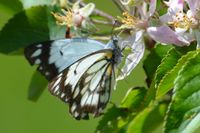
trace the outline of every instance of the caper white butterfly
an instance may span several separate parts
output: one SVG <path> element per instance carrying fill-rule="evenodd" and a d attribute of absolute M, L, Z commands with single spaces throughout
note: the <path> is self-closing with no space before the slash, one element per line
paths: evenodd
<path fill-rule="evenodd" d="M 69 112 L 77 119 L 89 119 L 89 113 L 92 113 L 95 117 L 101 115 L 103 110 L 106 106 L 109 100 L 110 96 L 111 89 L 114 88 L 116 79 L 115 80 L 116 69 L 117 65 L 121 62 L 122 55 L 121 50 L 118 45 L 118 39 L 114 38 L 106 45 L 98 41 L 93 40 L 84 38 L 76 38 L 72 39 L 64 39 L 52 41 L 45 42 L 30 46 L 25 49 L 25 55 L 31 65 L 38 64 L 38 70 L 50 81 L 49 85 L 49 89 L 52 94 L 58 97 L 63 101 L 69 104 Z"/>

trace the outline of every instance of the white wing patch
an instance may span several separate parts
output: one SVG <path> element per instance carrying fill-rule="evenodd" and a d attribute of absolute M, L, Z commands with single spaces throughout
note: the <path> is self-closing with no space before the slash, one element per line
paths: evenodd
<path fill-rule="evenodd" d="M 75 86 L 78 81 L 83 74 L 88 68 L 90 66 L 93 64 L 94 64 L 95 61 L 100 59 L 101 57 L 102 59 L 102 53 L 100 53 L 93 56 L 89 57 L 88 57 L 80 62 L 76 62 L 75 64 L 68 68 L 70 69 L 68 70 L 69 72 L 67 75 L 67 79 L 65 81 L 65 85 L 70 84 L 74 86 L 71 88 L 75 88 Z"/>
<path fill-rule="evenodd" d="M 97 41 L 83 38 L 79 38 L 75 39 L 76 38 L 72 39 L 63 39 L 52 41 L 43 42 L 38 44 L 34 44 L 27 47 L 24 52 L 27 59 L 31 65 L 36 64 L 38 65 L 38 71 L 39 71 L 50 81 L 54 78 L 60 73 L 72 64 L 81 58 L 93 52 L 101 50 L 105 48 L 104 44 Z"/>
<path fill-rule="evenodd" d="M 111 82 L 115 81 L 114 76 L 112 69 L 114 65 L 112 61 L 111 60 L 112 56 L 112 51 L 110 50 L 101 50 L 101 51 L 88 55 L 79 60 L 67 68 L 59 75 L 49 84 L 49 89 L 52 94 L 57 96 L 64 101 L 69 103 L 70 113 L 77 119 L 87 119 L 89 118 L 88 114 L 91 113 L 95 116 L 98 116 L 102 114 L 102 110 L 105 108 L 110 96 L 110 91 L 112 87 L 113 82 L 112 84 Z"/>
<path fill-rule="evenodd" d="M 42 52 L 42 50 L 40 49 L 36 50 L 31 56 L 31 57 L 35 57 L 39 56 Z"/>

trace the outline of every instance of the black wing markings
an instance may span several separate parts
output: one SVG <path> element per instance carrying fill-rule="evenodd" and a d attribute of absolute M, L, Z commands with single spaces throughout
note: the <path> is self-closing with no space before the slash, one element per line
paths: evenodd
<path fill-rule="evenodd" d="M 29 62 L 31 65 L 38 64 L 37 70 L 43 74 L 46 78 L 46 79 L 50 81 L 51 80 L 58 74 L 58 71 L 54 63 L 50 64 L 49 65 L 49 61 L 51 45 L 54 42 L 52 41 L 46 41 L 46 42 L 34 44 L 29 46 L 26 48 L 25 49 L 24 53 L 26 58 Z M 38 50 L 38 55 L 33 56 Z"/>
<path fill-rule="evenodd" d="M 71 114 L 77 119 L 87 119 L 89 118 L 88 113 L 93 113 L 95 117 L 96 116 L 100 115 L 102 111 L 105 107 L 108 101 L 110 96 L 110 92 L 112 85 L 112 76 L 114 79 L 113 71 L 112 67 L 114 67 L 111 61 L 111 57 L 107 57 L 106 59 L 104 54 L 104 58 L 100 60 L 98 60 L 91 64 L 80 77 L 77 82 L 75 88 L 73 89 L 71 84 L 68 83 L 66 86 L 64 82 L 67 78 L 68 73 L 71 67 L 78 62 L 79 65 L 84 59 L 85 59 L 90 56 L 100 53 L 104 53 L 109 52 L 107 53 L 112 53 L 112 49 L 105 49 L 97 52 L 92 53 L 82 58 L 67 68 L 54 79 L 49 85 L 49 89 L 52 94 L 57 96 L 62 100 L 69 103 L 70 111 Z M 101 78 L 100 82 L 96 85 L 94 93 L 88 94 L 88 96 L 85 101 L 86 103 L 89 97 L 90 99 L 90 105 L 93 100 L 94 96 L 98 95 L 98 102 L 96 103 L 97 107 L 92 106 L 88 106 L 84 105 L 85 106 L 81 107 L 81 99 L 90 88 L 87 88 L 87 89 L 84 94 L 81 95 L 81 91 L 84 89 L 83 84 L 88 76 L 87 73 L 94 65 L 102 61 L 106 61 L 106 63 L 100 68 L 99 69 L 101 70 L 96 70 L 95 74 L 96 74 L 104 68 L 105 68 L 104 72 L 101 76 Z M 111 71 L 110 75 L 105 75 L 109 68 Z M 88 83 L 88 87 L 90 86 L 91 82 L 94 77 L 92 77 L 89 83 L 89 80 Z M 74 96 L 75 90 L 76 92 L 78 88 L 77 96 Z M 100 98 L 104 97 L 106 98 L 103 102 Z M 97 90 L 99 91 L 96 95 L 95 93 L 96 89 Z M 101 87 L 100 92 L 99 90 L 99 86 Z M 75 69 L 76 70 L 78 66 L 78 64 Z M 105 67 L 107 65 L 106 69 Z"/>

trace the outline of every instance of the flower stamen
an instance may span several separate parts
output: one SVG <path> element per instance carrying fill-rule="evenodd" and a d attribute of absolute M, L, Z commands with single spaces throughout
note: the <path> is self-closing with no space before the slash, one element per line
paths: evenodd
<path fill-rule="evenodd" d="M 69 27 L 73 26 L 73 12 L 70 10 L 67 11 L 63 10 L 61 11 L 65 14 L 63 15 L 56 13 L 52 13 L 56 20 L 57 24 L 62 25 L 67 25 Z"/>
<path fill-rule="evenodd" d="M 138 19 L 136 17 L 132 16 L 127 12 L 125 12 L 121 15 L 123 15 L 122 22 L 124 24 L 128 26 L 126 27 L 132 27 L 130 28 L 136 27 L 134 26 L 138 23 Z"/>
<path fill-rule="evenodd" d="M 174 20 L 171 22 L 169 22 L 169 24 L 174 26 L 176 28 L 186 29 L 187 30 L 191 28 L 193 24 L 194 25 L 195 24 L 194 19 L 192 16 L 190 17 L 186 14 L 181 11 L 180 11 L 174 16 Z"/>

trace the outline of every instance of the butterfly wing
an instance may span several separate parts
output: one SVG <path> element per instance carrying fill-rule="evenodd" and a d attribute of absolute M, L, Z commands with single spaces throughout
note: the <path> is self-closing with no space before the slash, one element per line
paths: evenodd
<path fill-rule="evenodd" d="M 84 56 L 88 54 L 99 50 L 104 49 L 105 45 L 97 41 L 89 39 L 79 38 L 75 38 L 73 39 L 62 39 L 54 41 L 50 41 L 32 45 L 26 48 L 25 51 L 25 55 L 31 65 L 35 64 L 39 65 L 37 69 L 49 80 L 52 80 L 57 74 L 61 72 L 67 67 Z"/>
<path fill-rule="evenodd" d="M 89 118 L 88 114 L 91 113 L 95 116 L 99 116 L 109 100 L 111 88 L 113 88 L 115 83 L 114 69 L 114 65 L 112 61 L 112 55 L 113 57 L 112 49 L 105 49 L 90 54 L 80 59 L 73 64 L 68 67 L 55 78 L 53 80 L 49 85 L 49 89 L 51 93 L 61 99 L 65 102 L 69 103 L 69 109 L 71 114 L 77 119 L 87 119 Z"/>

